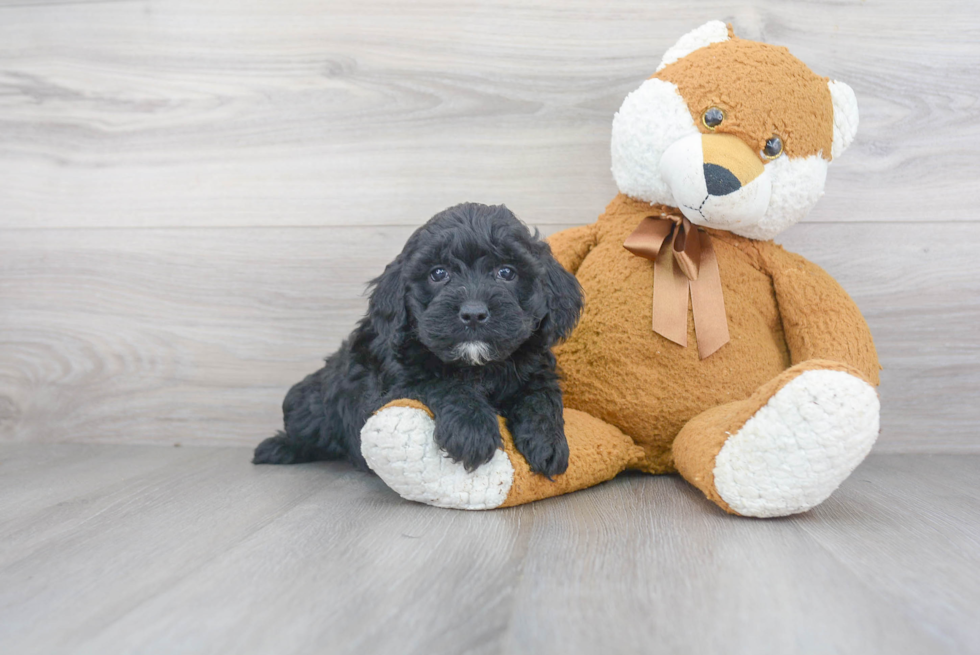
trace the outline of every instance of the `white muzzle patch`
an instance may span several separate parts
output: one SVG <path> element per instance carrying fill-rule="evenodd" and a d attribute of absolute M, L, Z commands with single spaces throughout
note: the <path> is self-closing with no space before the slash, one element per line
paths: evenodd
<path fill-rule="evenodd" d="M 767 169 L 749 183 L 734 190 L 721 193 L 708 187 L 702 145 L 702 135 L 698 133 L 680 139 L 667 148 L 660 160 L 660 171 L 673 196 L 673 202 L 692 223 L 703 226 L 732 230 L 757 224 L 765 214 L 769 206 L 772 188 L 771 178 Z"/>
<path fill-rule="evenodd" d="M 457 345 L 453 350 L 453 355 L 455 360 L 465 361 L 471 365 L 477 366 L 481 366 L 492 360 L 491 351 L 491 347 L 487 343 L 480 341 L 469 341 Z"/>

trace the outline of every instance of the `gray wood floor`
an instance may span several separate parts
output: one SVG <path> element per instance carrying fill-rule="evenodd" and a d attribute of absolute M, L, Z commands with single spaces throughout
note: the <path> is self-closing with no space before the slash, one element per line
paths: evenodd
<path fill-rule="evenodd" d="M 518 508 L 482 513 L 441 510 L 402 501 L 376 478 L 335 463 L 284 468 L 251 466 L 247 449 L 67 444 L 7 444 L 0 446 L 0 653 L 119 653 L 448 653 L 773 653 L 980 653 L 980 494 L 980 455 L 872 455 L 827 503 L 800 517 L 762 521 L 725 516 L 677 477 L 626 475 L 591 490 Z"/>

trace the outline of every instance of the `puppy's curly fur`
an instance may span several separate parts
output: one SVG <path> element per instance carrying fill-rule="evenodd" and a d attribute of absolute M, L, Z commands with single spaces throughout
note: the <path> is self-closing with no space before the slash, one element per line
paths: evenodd
<path fill-rule="evenodd" d="M 367 468 L 360 450 L 360 431 L 369 416 L 391 399 L 410 397 L 424 402 L 435 413 L 435 441 L 454 459 L 472 470 L 491 459 L 501 441 L 496 415 L 505 417 L 517 447 L 534 471 L 550 477 L 567 470 L 568 448 L 564 435 L 561 392 L 551 347 L 572 332 L 583 306 L 579 283 L 553 257 L 549 248 L 505 207 L 466 203 L 438 213 L 409 238 L 402 252 L 372 284 L 368 313 L 336 353 L 326 359 L 325 366 L 291 388 L 283 403 L 285 430 L 256 447 L 253 463 L 285 464 L 346 457 L 360 468 Z"/>

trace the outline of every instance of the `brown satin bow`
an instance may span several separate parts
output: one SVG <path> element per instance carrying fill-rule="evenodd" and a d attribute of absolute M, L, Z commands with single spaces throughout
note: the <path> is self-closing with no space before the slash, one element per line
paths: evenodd
<path fill-rule="evenodd" d="M 688 294 L 690 290 L 696 336 L 700 359 L 706 359 L 730 340 L 718 265 L 709 236 L 700 232 L 686 217 L 663 213 L 660 217 L 647 216 L 623 244 L 628 251 L 654 262 L 653 331 L 682 346 L 687 347 Z"/>

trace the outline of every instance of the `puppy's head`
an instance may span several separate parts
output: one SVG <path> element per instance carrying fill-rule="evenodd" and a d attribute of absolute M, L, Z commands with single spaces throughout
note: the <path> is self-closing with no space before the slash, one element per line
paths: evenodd
<path fill-rule="evenodd" d="M 503 360 L 527 342 L 546 348 L 567 336 L 575 326 L 583 304 L 578 281 L 555 260 L 548 247 L 505 207 L 469 203 L 455 206 L 436 215 L 409 238 L 402 253 L 373 284 L 369 315 L 381 342 L 395 346 L 406 338 L 415 338 L 443 361 L 473 366 Z"/>

